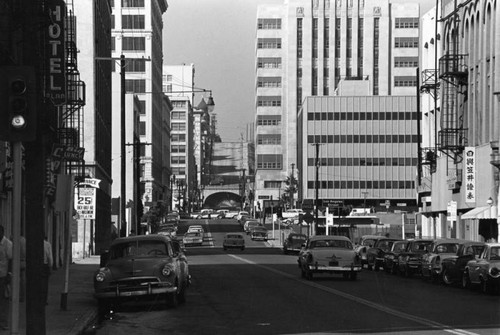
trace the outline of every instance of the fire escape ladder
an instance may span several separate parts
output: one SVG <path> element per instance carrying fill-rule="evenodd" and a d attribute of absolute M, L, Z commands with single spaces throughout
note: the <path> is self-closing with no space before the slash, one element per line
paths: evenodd
<path fill-rule="evenodd" d="M 420 92 L 426 94 L 430 94 L 433 99 L 437 99 L 438 94 L 439 96 L 440 83 L 438 79 L 438 71 L 435 69 L 426 69 L 422 71 L 422 82 L 420 88 Z M 431 174 L 436 171 L 436 167 L 437 153 L 434 147 L 421 147 L 420 150 L 421 158 L 420 162 L 421 162 L 422 167 L 427 166 Z M 436 110 L 433 114 L 437 116 Z"/>
<path fill-rule="evenodd" d="M 443 82 L 441 96 L 441 125 L 438 137 L 438 149 L 457 163 L 461 162 L 463 158 L 462 154 L 467 144 L 467 129 L 463 128 L 463 114 L 466 97 L 462 92 L 467 92 L 467 55 L 461 54 L 446 54 L 438 60 L 440 64 L 439 71 L 440 78 Z"/>

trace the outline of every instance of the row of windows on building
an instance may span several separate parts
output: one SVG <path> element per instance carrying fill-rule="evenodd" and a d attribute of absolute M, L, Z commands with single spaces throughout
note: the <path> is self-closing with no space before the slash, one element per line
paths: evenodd
<path fill-rule="evenodd" d="M 345 121 L 355 121 L 362 120 L 360 121 L 384 120 L 403 121 L 418 120 L 419 118 L 417 112 L 386 112 L 382 111 L 378 112 L 377 111 L 369 112 L 340 112 L 308 112 L 307 117 L 308 121 L 338 121 L 336 120 Z"/>
<path fill-rule="evenodd" d="M 400 144 L 407 143 L 420 143 L 419 139 L 419 135 L 411 134 L 380 134 L 376 135 L 308 135 L 307 140 L 308 144 L 321 143 L 396 143 Z"/>
<path fill-rule="evenodd" d="M 282 24 L 282 20 L 279 18 L 258 18 L 257 28 L 261 30 L 272 30 L 281 29 Z M 413 17 L 411 18 L 395 18 L 395 29 L 415 29 L 419 28 L 419 17 Z M 324 21 L 325 29 L 329 29 L 329 19 L 325 17 Z M 316 30 L 318 26 L 317 19 L 313 21 L 313 26 Z M 336 22 L 340 29 L 341 19 L 337 17 Z M 358 20 L 362 20 L 362 18 L 358 18 Z M 348 19 L 352 20 L 352 18 L 348 18 Z M 349 21 L 348 22 L 348 28 L 349 26 Z"/>
<path fill-rule="evenodd" d="M 124 7 L 144 8 L 145 4 L 144 0 L 121 0 L 121 6 Z M 115 0 L 110 0 L 110 3 L 111 7 L 114 7 Z"/>
<path fill-rule="evenodd" d="M 326 181 L 318 181 L 318 189 L 342 189 L 346 190 L 353 189 L 403 189 L 414 190 L 414 181 L 404 180 L 330 180 Z M 307 181 L 307 189 L 316 189 L 315 181 Z"/>
<path fill-rule="evenodd" d="M 355 157 L 349 158 L 344 157 L 340 158 L 331 158 L 319 158 L 318 161 L 320 166 L 417 166 L 418 160 L 417 158 L 407 157 L 376 157 L 368 158 L 370 157 L 360 158 Z M 307 166 L 316 166 L 316 158 L 307 158 Z"/>

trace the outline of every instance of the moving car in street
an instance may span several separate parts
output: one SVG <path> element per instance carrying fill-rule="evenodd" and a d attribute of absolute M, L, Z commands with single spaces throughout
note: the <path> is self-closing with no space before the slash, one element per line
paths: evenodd
<path fill-rule="evenodd" d="M 426 253 L 433 242 L 433 239 L 418 239 L 416 240 L 411 240 L 408 244 L 405 251 L 401 252 L 398 258 L 398 273 L 399 273 L 407 277 L 409 277 L 416 273 L 421 274 L 422 257 Z"/>
<path fill-rule="evenodd" d="M 243 251 L 245 248 L 245 242 L 244 237 L 242 234 L 238 233 L 227 233 L 224 238 L 223 243 L 223 249 L 226 250 L 231 248 L 235 248 L 240 249 Z"/>
<path fill-rule="evenodd" d="M 283 251 L 286 255 L 287 254 L 292 252 L 297 253 L 301 250 L 303 245 L 306 241 L 308 237 L 304 234 L 294 233 L 290 233 L 287 237 L 283 243 Z"/>
<path fill-rule="evenodd" d="M 228 210 L 230 211 L 226 212 L 224 218 L 227 219 L 232 219 L 236 218 L 239 212 L 238 210 Z"/>
<path fill-rule="evenodd" d="M 253 219 L 251 220 L 247 220 L 244 225 L 244 230 L 247 235 L 249 235 L 251 231 L 252 228 L 255 227 L 262 226 L 260 222 L 261 221 L 255 220 L 257 219 Z"/>
<path fill-rule="evenodd" d="M 314 236 L 309 239 L 299 254 L 298 261 L 298 265 L 301 270 L 302 277 L 312 280 L 315 273 L 342 274 L 345 279 L 357 280 L 357 273 L 362 270 L 361 262 L 359 257 L 354 250 L 352 243 L 349 238 L 342 236 L 327 235 L 327 236 L 322 235 L 320 236 Z"/>
<path fill-rule="evenodd" d="M 478 284 L 484 293 L 489 293 L 494 291 L 498 292 L 500 289 L 500 243 L 487 243 L 480 257 L 473 259 L 467 263 L 464 271 L 463 282 L 463 287 L 466 288 L 471 287 L 472 284 Z"/>
<path fill-rule="evenodd" d="M 196 232 L 200 233 L 202 238 L 204 238 L 204 230 L 202 226 L 200 225 L 190 225 L 188 228 L 187 233 Z"/>
<path fill-rule="evenodd" d="M 121 301 L 137 298 L 154 298 L 160 295 L 164 296 L 166 305 L 170 307 L 175 307 L 186 299 L 186 290 L 190 282 L 189 271 L 186 257 L 182 251 L 179 243 L 164 235 L 152 234 L 150 235 L 140 235 L 118 238 L 113 241 L 109 250 L 101 255 L 101 265 L 94 275 L 94 295 L 98 302 L 100 315 L 106 314 L 111 306 Z"/>
<path fill-rule="evenodd" d="M 406 248 L 409 243 L 409 240 L 402 240 L 400 241 L 395 241 L 392 246 L 390 250 L 384 255 L 384 263 L 383 267 L 386 272 L 394 274 L 398 274 L 399 261 L 399 257 L 400 253 L 405 251 Z"/>
<path fill-rule="evenodd" d="M 165 235 L 173 237 L 176 237 L 177 229 L 177 227 L 173 224 L 169 224 L 171 223 L 167 224 L 160 225 L 156 233 L 158 234 Z"/>
<path fill-rule="evenodd" d="M 250 231 L 250 234 L 251 240 L 259 240 L 266 241 L 268 238 L 268 231 L 265 227 L 258 225 L 259 226 L 252 227 Z"/>
<path fill-rule="evenodd" d="M 196 219 L 220 219 L 224 217 L 224 214 L 216 212 L 212 209 L 203 209 L 199 212 L 195 212 L 191 213 L 191 218 Z"/>
<path fill-rule="evenodd" d="M 203 238 L 202 233 L 201 233 L 197 231 L 193 231 L 191 232 L 187 232 L 183 237 L 183 242 L 184 246 L 188 247 L 189 246 L 201 246 L 203 243 Z"/>
<path fill-rule="evenodd" d="M 239 211 L 236 217 L 237 220 L 240 224 L 241 218 L 245 216 L 249 217 L 250 215 L 250 213 L 246 211 Z"/>
<path fill-rule="evenodd" d="M 422 256 L 421 276 L 423 280 L 428 279 L 437 282 L 441 280 L 442 272 L 442 260 L 455 256 L 459 248 L 459 246 L 465 242 L 465 240 L 449 239 L 437 239 L 432 243 L 428 249 L 429 251 Z"/>
<path fill-rule="evenodd" d="M 465 267 L 469 261 L 479 257 L 482 253 L 486 245 L 484 242 L 479 242 L 469 241 L 460 245 L 456 254 L 452 256 L 446 258 L 441 261 L 442 271 L 442 280 L 444 284 L 448 285 L 452 285 L 455 283 L 462 283 L 462 278 L 464 273 Z"/>

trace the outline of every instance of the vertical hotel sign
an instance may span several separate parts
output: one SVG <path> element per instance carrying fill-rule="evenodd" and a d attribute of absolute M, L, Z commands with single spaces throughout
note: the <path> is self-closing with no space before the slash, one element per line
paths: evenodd
<path fill-rule="evenodd" d="M 47 43 L 46 50 L 46 67 L 45 98 L 51 100 L 54 105 L 60 105 L 66 103 L 66 87 L 65 64 L 65 27 L 66 5 L 64 0 L 47 0 L 47 6 L 49 21 L 46 32 L 46 39 Z"/>
<path fill-rule="evenodd" d="M 476 164 L 475 157 L 476 159 L 475 151 L 475 147 L 465 147 L 465 168 L 466 194 L 465 203 L 476 203 L 476 194 L 475 190 L 476 184 Z"/>

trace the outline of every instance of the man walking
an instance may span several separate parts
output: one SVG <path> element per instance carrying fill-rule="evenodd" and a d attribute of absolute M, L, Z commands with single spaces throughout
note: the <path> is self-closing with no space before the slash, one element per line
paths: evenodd
<path fill-rule="evenodd" d="M 0 225 L 0 330 L 7 330 L 8 328 L 9 297 L 7 289 L 9 282 L 9 272 L 11 264 L 12 258 L 12 242 L 4 236 L 4 227 Z"/>

